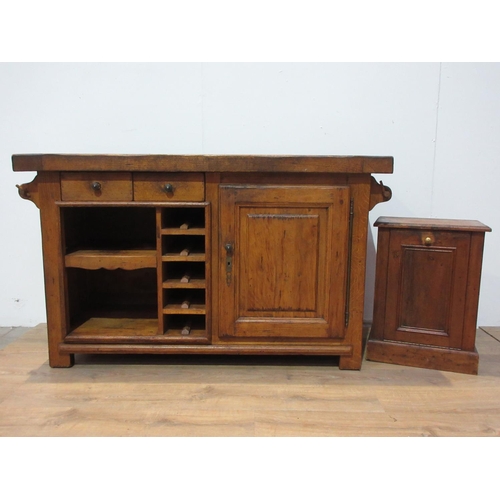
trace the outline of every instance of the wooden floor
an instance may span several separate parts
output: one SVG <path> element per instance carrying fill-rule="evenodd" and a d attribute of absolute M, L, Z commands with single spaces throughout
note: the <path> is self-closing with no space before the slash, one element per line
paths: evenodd
<path fill-rule="evenodd" d="M 500 328 L 478 329 L 477 346 L 480 356 L 479 375 L 475 376 L 421 369 L 364 361 L 361 371 L 339 371 L 336 358 L 302 358 L 119 356 L 77 356 L 75 367 L 68 369 L 52 369 L 48 366 L 45 325 L 39 325 L 16 339 L 13 330 L 0 329 L 0 436 L 500 436 Z"/>

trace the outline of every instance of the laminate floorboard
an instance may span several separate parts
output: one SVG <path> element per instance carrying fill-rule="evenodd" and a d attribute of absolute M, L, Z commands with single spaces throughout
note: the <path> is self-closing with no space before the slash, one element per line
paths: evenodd
<path fill-rule="evenodd" d="M 12 342 L 16 340 L 31 328 L 25 327 L 0 327 L 0 349 L 2 349 Z"/>
<path fill-rule="evenodd" d="M 496 339 L 500 341 L 500 327 L 481 327 L 481 329 Z"/>
<path fill-rule="evenodd" d="M 259 357 L 204 357 L 81 355 L 76 357 L 76 365 L 69 369 L 52 369 L 48 366 L 46 327 L 42 324 L 25 332 L 22 336 L 0 347 L 0 436 L 332 436 L 500 436 L 500 329 L 477 329 L 477 347 L 480 357 L 479 372 L 476 376 L 364 361 L 360 371 L 340 371 L 337 358 Z"/>

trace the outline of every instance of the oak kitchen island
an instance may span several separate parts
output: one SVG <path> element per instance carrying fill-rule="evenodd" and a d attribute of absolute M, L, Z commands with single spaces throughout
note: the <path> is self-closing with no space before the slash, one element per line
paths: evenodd
<path fill-rule="evenodd" d="M 371 174 L 393 172 L 392 157 L 291 156 L 61 155 L 13 155 L 13 170 L 38 172 L 33 182 L 18 186 L 20 195 L 40 208 L 50 367 L 71 367 L 76 353 L 279 354 L 340 356 L 340 369 L 360 369 L 362 354 L 362 330 L 368 221 L 368 211 L 378 203 L 391 199 L 390 189 L 375 180 Z"/>

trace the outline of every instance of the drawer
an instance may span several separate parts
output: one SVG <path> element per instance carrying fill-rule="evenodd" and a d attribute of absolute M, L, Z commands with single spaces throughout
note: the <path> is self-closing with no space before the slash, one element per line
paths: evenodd
<path fill-rule="evenodd" d="M 134 201 L 204 201 L 205 195 L 204 178 L 204 174 L 196 173 L 139 173 L 134 175 Z"/>
<path fill-rule="evenodd" d="M 132 177 L 131 173 L 100 172 L 63 172 L 61 175 L 61 195 L 63 201 L 132 201 L 133 197 L 132 184 Z"/>

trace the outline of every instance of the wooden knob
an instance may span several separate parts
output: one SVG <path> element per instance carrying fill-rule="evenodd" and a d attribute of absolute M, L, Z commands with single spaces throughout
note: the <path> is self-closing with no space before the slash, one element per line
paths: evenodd
<path fill-rule="evenodd" d="M 168 183 L 163 186 L 163 191 L 167 193 L 168 194 L 173 194 L 174 190 L 174 186 L 170 183 Z"/>

